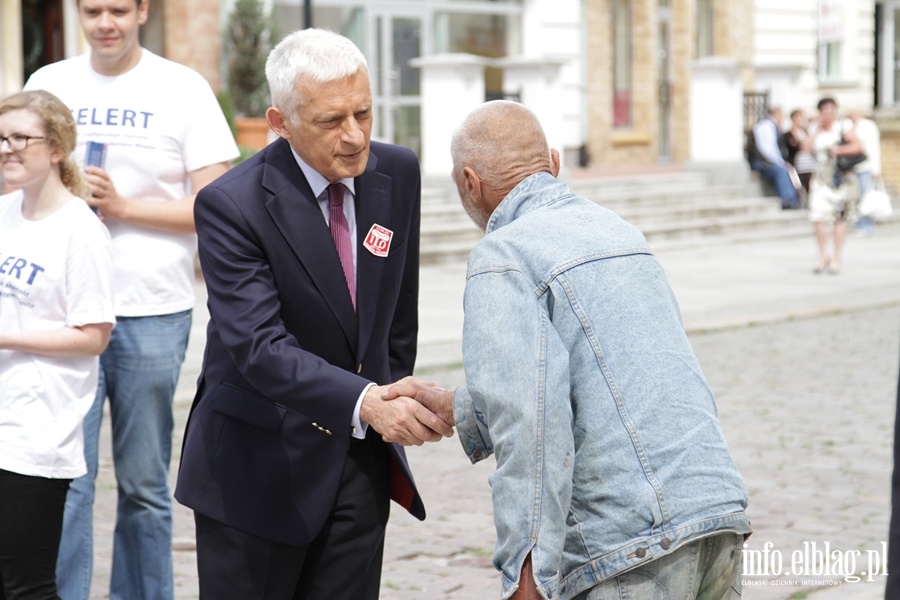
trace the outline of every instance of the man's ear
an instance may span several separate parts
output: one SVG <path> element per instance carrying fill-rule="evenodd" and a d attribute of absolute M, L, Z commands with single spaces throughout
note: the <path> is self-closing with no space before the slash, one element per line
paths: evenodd
<path fill-rule="evenodd" d="M 551 173 L 553 177 L 557 177 L 559 173 L 560 167 L 560 159 L 559 152 L 555 149 L 551 148 L 550 152 L 551 162 Z"/>
<path fill-rule="evenodd" d="M 138 7 L 138 25 L 145 25 L 149 17 L 149 4 L 150 0 L 140 0 Z"/>
<path fill-rule="evenodd" d="M 480 206 L 482 199 L 482 181 L 476 172 L 468 166 L 463 169 L 463 181 L 465 189 L 470 198 Z"/>
<path fill-rule="evenodd" d="M 282 111 L 274 107 L 269 107 L 266 111 L 265 116 L 269 126 L 278 136 L 286 139 L 290 139 L 290 133 L 285 127 L 286 117 Z"/>

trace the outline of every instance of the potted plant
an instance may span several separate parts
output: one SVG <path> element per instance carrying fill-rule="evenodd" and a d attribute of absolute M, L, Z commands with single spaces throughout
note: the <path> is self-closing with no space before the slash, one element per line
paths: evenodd
<path fill-rule="evenodd" d="M 227 89 L 234 111 L 235 135 L 239 146 L 261 149 L 267 144 L 269 129 L 264 117 L 269 103 L 269 92 L 265 74 L 265 63 L 273 41 L 273 27 L 270 18 L 265 14 L 262 0 L 237 0 L 230 15 L 225 33 L 227 64 Z"/>

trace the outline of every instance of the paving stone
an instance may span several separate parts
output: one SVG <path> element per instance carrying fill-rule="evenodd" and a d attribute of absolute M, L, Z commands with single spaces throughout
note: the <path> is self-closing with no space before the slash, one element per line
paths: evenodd
<path fill-rule="evenodd" d="M 900 226 L 879 227 L 873 237 L 849 239 L 843 272 L 837 276 L 811 274 L 815 259 L 812 238 L 659 249 L 658 258 L 666 270 L 683 313 L 685 327 L 716 397 L 723 430 L 750 493 L 749 514 L 755 530 L 745 550 L 758 552 L 766 543 L 786 557 L 804 548 L 804 542 L 826 543 L 843 552 L 876 550 L 886 538 L 889 518 L 893 428 L 900 342 Z M 490 564 L 494 538 L 488 478 L 494 467 L 492 458 L 470 466 L 456 439 L 409 449 L 410 460 L 430 517 L 422 524 L 395 506 L 388 529 L 382 590 L 383 600 L 482 600 L 499 597 L 499 577 Z M 464 381 L 459 364 L 459 333 L 465 266 L 459 263 L 422 268 L 420 346 L 426 359 L 418 374 L 450 388 Z M 815 600 L 874 600 L 883 594 L 884 577 L 836 586 L 814 583 L 815 577 L 766 578 L 748 575 L 743 597 L 752 600 L 783 600 L 795 594 Z M 92 598 L 107 598 L 116 490 L 109 450 L 108 418 L 104 420 L 95 518 L 95 568 Z M 191 340 L 176 399 L 172 481 L 173 485 L 183 430 L 201 360 L 206 319 L 202 284 L 198 284 L 198 299 Z M 198 597 L 191 511 L 174 505 L 176 595 L 179 600 Z"/>

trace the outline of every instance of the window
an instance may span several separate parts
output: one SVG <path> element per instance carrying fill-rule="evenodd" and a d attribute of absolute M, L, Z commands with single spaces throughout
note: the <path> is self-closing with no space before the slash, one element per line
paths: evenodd
<path fill-rule="evenodd" d="M 833 80 L 840 79 L 842 75 L 841 53 L 844 30 L 844 20 L 842 0 L 819 0 L 818 5 L 818 76 L 820 80 Z"/>
<path fill-rule="evenodd" d="M 835 80 L 840 78 L 841 74 L 841 42 L 832 42 L 825 44 L 820 44 L 819 48 L 818 65 L 818 74 L 820 80 Z"/>
<path fill-rule="evenodd" d="M 501 14 L 465 13 L 439 12 L 435 14 L 434 29 L 434 53 L 466 53 L 493 58 L 516 55 L 521 53 L 519 38 L 516 34 L 518 30 L 518 21 L 514 16 Z M 490 98 L 503 98 L 507 95 L 503 87 L 502 70 L 494 67 L 486 67 L 485 72 L 486 95 Z"/>
<path fill-rule="evenodd" d="M 632 46 L 632 5 L 631 0 L 611 0 L 611 15 L 613 46 L 613 128 L 625 128 L 630 126 L 632 121 Z"/>
<path fill-rule="evenodd" d="M 713 0 L 698 0 L 697 5 L 697 23 L 696 21 L 697 34 L 696 57 L 699 58 L 713 56 L 714 46 L 714 19 Z"/>

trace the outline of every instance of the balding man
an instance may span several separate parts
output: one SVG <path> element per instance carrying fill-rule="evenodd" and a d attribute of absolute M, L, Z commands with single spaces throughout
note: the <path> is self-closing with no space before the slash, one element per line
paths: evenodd
<path fill-rule="evenodd" d="M 493 564 L 502 572 L 502 597 L 595 600 L 618 597 L 621 590 L 639 599 L 729 598 L 740 593 L 741 547 L 751 528 L 745 513 L 747 494 L 721 432 L 714 400 L 683 329 L 678 306 L 661 268 L 640 231 L 592 201 L 577 196 L 558 179 L 559 153 L 550 149 L 536 116 L 517 103 L 500 101 L 484 104 L 465 119 L 452 138 L 453 176 L 466 211 L 487 232 L 468 258 L 463 343 L 466 385 L 451 393 L 410 378 L 398 383 L 392 391 L 416 397 L 448 423 L 455 423 L 464 450 L 473 463 L 495 454 L 498 468 L 491 478 L 497 541 Z"/>

